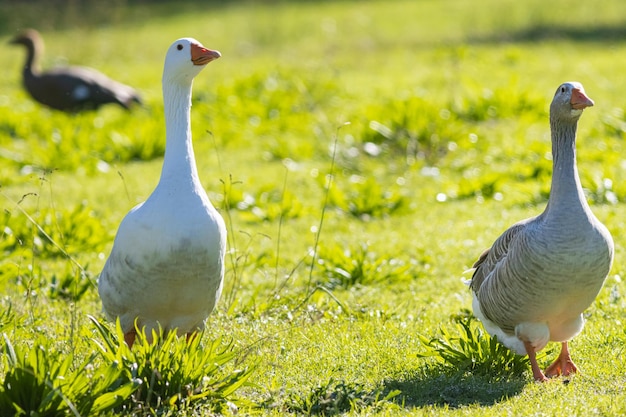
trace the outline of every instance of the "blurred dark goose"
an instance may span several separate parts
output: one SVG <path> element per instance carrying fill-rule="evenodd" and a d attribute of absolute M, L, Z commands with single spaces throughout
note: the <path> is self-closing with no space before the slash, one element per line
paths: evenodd
<path fill-rule="evenodd" d="M 210 62 L 220 57 L 219 52 L 208 49 L 192 38 L 182 38 L 172 43 L 166 54 L 162 80 L 165 120 L 166 147 L 161 175 L 158 185 L 146 201 L 133 208 L 121 222 L 110 254 L 99 277 L 98 286 L 105 314 L 112 320 L 119 318 L 127 344 L 132 347 L 136 336 L 135 324 L 148 335 L 160 325 L 166 331 L 177 329 L 177 334 L 190 336 L 205 326 L 204 322 L 214 308 L 222 292 L 226 238 L 226 231 L 223 219 L 211 203 L 198 177 L 191 136 L 190 117 L 193 78 Z"/>
<path fill-rule="evenodd" d="M 27 55 L 23 70 L 23 84 L 28 93 L 38 102 L 54 109 L 69 112 L 76 112 L 96 109 L 103 105 L 114 102 L 128 110 L 133 103 L 140 103 L 140 97 L 134 89 L 111 79 L 105 75 L 91 68 L 74 66 L 56 68 L 41 72 L 39 64 L 43 51 L 43 41 L 37 30 L 27 29 L 10 40 L 11 44 L 23 45 L 27 51 Z"/>
<path fill-rule="evenodd" d="M 549 201 L 543 213 L 515 224 L 505 231 L 474 265 L 475 270 L 470 285 L 473 295 L 473 310 L 489 333 L 497 336 L 499 341 L 515 352 L 528 355 L 535 381 L 545 381 L 550 377 L 574 374 L 577 370 L 568 348 L 568 342 L 582 330 L 584 323 L 582 312 L 591 305 L 602 287 L 612 265 L 614 246 L 611 235 L 590 210 L 580 183 L 576 162 L 576 135 L 577 125 L 584 109 L 595 104 L 586 95 L 580 82 L 567 82 L 558 87 L 550 107 L 550 122 L 552 143 L 553 171 Z M 549 341 L 561 342 L 561 351 L 555 362 L 542 372 L 536 360 L 536 352 L 544 348 Z"/>

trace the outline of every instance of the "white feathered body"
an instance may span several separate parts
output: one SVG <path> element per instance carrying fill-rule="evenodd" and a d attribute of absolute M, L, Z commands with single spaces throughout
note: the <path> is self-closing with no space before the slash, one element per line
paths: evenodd
<path fill-rule="evenodd" d="M 124 332 L 132 329 L 136 317 L 140 328 L 145 326 L 147 330 L 157 327 L 157 322 L 165 329 L 177 328 L 180 334 L 204 328 L 204 321 L 214 308 L 222 290 L 226 231 L 223 219 L 210 203 L 204 190 L 197 185 L 181 183 L 178 187 L 158 187 L 148 200 L 130 211 L 120 225 L 113 249 L 99 280 L 99 289 L 105 312 L 111 320 L 119 316 Z"/>

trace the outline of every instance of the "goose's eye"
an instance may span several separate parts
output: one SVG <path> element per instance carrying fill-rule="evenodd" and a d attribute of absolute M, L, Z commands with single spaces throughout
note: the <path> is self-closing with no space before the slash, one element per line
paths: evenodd
<path fill-rule="evenodd" d="M 179 51 L 183 49 L 183 45 L 182 44 L 178 44 L 177 46 L 177 50 L 179 50 Z"/>
<path fill-rule="evenodd" d="M 561 87 L 561 93 L 565 93 L 565 87 Z"/>

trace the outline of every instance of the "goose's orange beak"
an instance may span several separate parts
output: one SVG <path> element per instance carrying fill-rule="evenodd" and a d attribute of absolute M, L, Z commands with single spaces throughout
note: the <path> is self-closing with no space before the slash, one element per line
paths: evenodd
<path fill-rule="evenodd" d="M 212 61 L 222 56 L 219 51 L 208 49 L 196 43 L 191 43 L 191 59 L 194 65 L 205 65 Z"/>
<path fill-rule="evenodd" d="M 583 91 L 577 88 L 573 88 L 570 102 L 573 108 L 577 110 L 581 110 L 585 108 L 593 106 L 594 104 L 593 100 L 587 97 Z"/>

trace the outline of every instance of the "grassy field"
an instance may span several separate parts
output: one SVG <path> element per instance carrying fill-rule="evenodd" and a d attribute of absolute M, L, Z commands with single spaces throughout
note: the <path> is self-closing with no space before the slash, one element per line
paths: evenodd
<path fill-rule="evenodd" d="M 199 5 L 192 2 L 126 5 L 122 1 L 110 9 L 45 15 L 37 4 L 0 4 L 0 14 L 15 18 L 0 20 L 0 155 L 0 328 L 4 353 L 0 365 L 0 415 L 17 403 L 46 415 L 207 415 L 214 413 L 248 415 L 505 415 L 578 416 L 626 414 L 626 368 L 622 360 L 626 338 L 625 240 L 626 220 L 626 77 L 626 3 L 619 0 L 597 2 L 484 0 L 478 4 L 461 0 L 382 1 L 250 2 Z M 211 199 L 229 224 L 226 290 L 201 340 L 191 346 L 169 338 L 160 348 L 142 344 L 131 352 L 119 343 L 114 324 L 105 322 L 95 284 L 123 215 L 154 190 L 161 167 L 164 139 L 160 78 L 165 50 L 174 39 L 191 35 L 224 55 L 195 78 L 192 117 L 194 144 L 200 176 Z M 461 280 L 478 255 L 511 223 L 542 211 L 548 198 L 551 169 L 547 107 L 558 84 L 570 80 L 581 81 L 596 105 L 585 112 L 579 125 L 578 160 L 582 182 L 595 215 L 612 231 L 616 246 L 615 262 L 601 294 L 586 313 L 587 327 L 570 345 L 581 375 L 536 385 L 525 359 L 497 347 L 470 316 L 471 296 Z M 114 107 L 79 115 L 59 114 L 34 103 L 19 86 L 23 51 L 6 44 L 16 29 L 31 26 L 40 28 L 47 45 L 43 67 L 66 62 L 94 67 L 140 90 L 146 105 L 128 113 Z M 551 343 L 539 363 L 549 365 L 559 350 Z"/>

